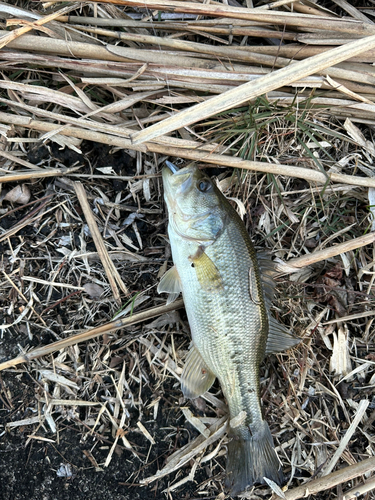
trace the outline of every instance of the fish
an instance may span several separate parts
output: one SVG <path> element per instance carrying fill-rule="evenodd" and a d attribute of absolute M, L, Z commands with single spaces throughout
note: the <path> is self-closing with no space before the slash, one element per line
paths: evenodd
<path fill-rule="evenodd" d="M 273 439 L 267 422 L 263 419 L 260 398 L 260 365 L 266 354 L 284 351 L 296 345 L 301 341 L 271 315 L 270 310 L 275 284 L 271 276 L 272 262 L 263 256 L 257 255 L 247 230 L 239 215 L 211 178 L 194 165 L 180 168 L 168 160 L 162 171 L 165 202 L 168 210 L 168 233 L 174 264 L 161 279 L 158 286 L 158 293 L 168 292 L 168 301 L 172 302 L 182 292 L 184 302 L 192 337 L 192 341 L 181 376 L 181 389 L 186 398 L 194 399 L 208 391 L 217 377 L 229 409 L 227 457 L 225 486 L 234 497 L 255 484 L 263 484 L 270 480 L 281 486 L 283 479 L 281 464 L 274 448 Z"/>

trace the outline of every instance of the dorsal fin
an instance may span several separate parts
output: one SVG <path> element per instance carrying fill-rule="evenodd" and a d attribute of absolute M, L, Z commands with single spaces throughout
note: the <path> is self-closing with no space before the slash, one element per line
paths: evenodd
<path fill-rule="evenodd" d="M 266 354 L 277 353 L 287 350 L 297 345 L 301 342 L 301 339 L 294 336 L 286 327 L 282 325 L 273 317 L 269 314 L 269 333 L 267 339 L 266 350 Z"/>
<path fill-rule="evenodd" d="M 273 277 L 275 274 L 275 268 L 270 256 L 263 252 L 259 252 L 257 256 L 266 306 L 268 314 L 269 326 L 269 331 L 266 348 L 266 354 L 277 353 L 287 350 L 297 345 L 301 342 L 301 339 L 296 337 L 283 325 L 278 322 L 271 314 L 270 310 L 274 296 L 276 285 L 275 281 Z"/>

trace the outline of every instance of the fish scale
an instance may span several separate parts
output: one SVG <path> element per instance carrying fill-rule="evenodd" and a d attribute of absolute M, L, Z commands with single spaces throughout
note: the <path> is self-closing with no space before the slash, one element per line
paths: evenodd
<path fill-rule="evenodd" d="M 163 170 L 163 180 L 169 215 L 168 231 L 174 265 L 160 281 L 158 292 L 169 292 L 176 296 L 176 290 L 182 291 L 192 337 L 192 345 L 181 378 L 183 393 L 189 397 L 196 397 L 208 390 L 217 376 L 229 409 L 230 423 L 240 414 L 246 416 L 235 426 L 229 425 L 229 436 L 227 464 L 227 485 L 233 495 L 239 494 L 254 483 L 263 483 L 265 477 L 281 484 L 282 475 L 269 428 L 262 415 L 260 397 L 259 367 L 267 351 L 283 350 L 296 345 L 299 341 L 269 315 L 270 298 L 263 291 L 272 289 L 269 279 L 263 286 L 256 253 L 243 223 L 235 210 L 208 177 L 194 166 L 179 170 L 172 164 L 167 163 L 169 168 Z"/>

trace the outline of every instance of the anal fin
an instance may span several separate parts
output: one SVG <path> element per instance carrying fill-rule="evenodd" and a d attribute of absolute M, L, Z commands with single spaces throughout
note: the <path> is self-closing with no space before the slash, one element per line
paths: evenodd
<path fill-rule="evenodd" d="M 191 399 L 195 399 L 209 390 L 216 378 L 206 365 L 196 347 L 192 346 L 188 354 L 184 368 L 181 377 L 181 388 L 185 397 Z"/>

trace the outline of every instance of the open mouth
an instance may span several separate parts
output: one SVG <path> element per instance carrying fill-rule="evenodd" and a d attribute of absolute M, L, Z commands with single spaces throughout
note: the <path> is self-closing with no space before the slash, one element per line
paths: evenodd
<path fill-rule="evenodd" d="M 171 195 L 173 192 L 173 196 L 184 194 L 191 187 L 193 180 L 193 169 L 185 167 L 180 169 L 174 164 L 172 162 L 166 161 L 165 163 L 167 168 L 164 169 L 165 177 L 163 175 L 165 189 L 167 192 L 171 189 Z"/>
<path fill-rule="evenodd" d="M 171 162 L 170 161 L 166 161 L 165 163 L 166 165 L 172 172 L 174 174 L 179 171 L 178 167 Z"/>

